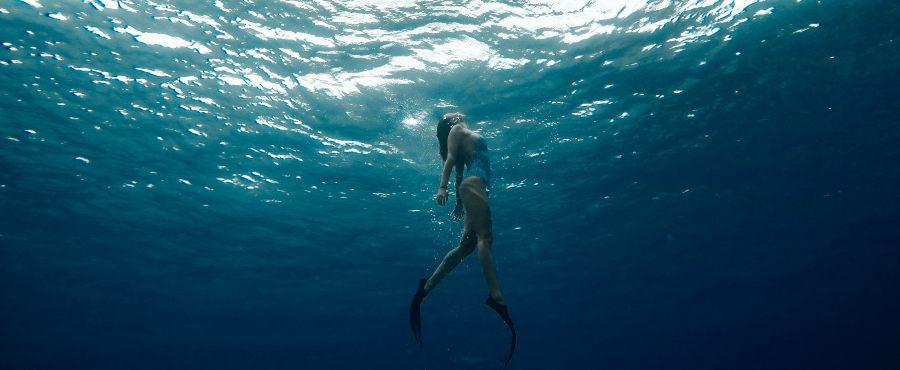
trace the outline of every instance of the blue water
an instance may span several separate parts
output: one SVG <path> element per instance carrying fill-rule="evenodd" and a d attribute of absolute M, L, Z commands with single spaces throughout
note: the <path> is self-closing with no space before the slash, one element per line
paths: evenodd
<path fill-rule="evenodd" d="M 476 258 L 465 260 L 423 304 L 424 349 L 417 349 L 405 316 L 418 278 L 428 275 L 456 241 L 460 228 L 433 199 L 441 169 L 433 127 L 443 112 L 463 111 L 491 147 L 494 254 L 504 295 L 519 331 L 519 347 L 510 369 L 900 369 L 900 112 L 900 5 L 895 1 L 502 1 L 274 1 L 0 0 L 0 345 L 0 367 L 10 369 L 501 369 L 509 338 L 503 323 L 482 303 L 487 294 Z"/>

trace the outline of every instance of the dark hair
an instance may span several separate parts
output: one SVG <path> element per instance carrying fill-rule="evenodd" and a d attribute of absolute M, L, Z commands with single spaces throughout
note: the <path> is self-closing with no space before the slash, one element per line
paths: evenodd
<path fill-rule="evenodd" d="M 446 113 L 438 123 L 437 128 L 437 136 L 440 146 L 440 155 L 445 163 L 448 155 L 448 142 L 449 134 L 453 126 L 459 123 L 463 123 L 466 121 L 466 117 L 463 113 L 454 112 L 454 113 Z M 456 174 L 456 186 L 458 187 L 462 179 L 465 163 L 461 158 L 458 158 L 455 164 Z M 458 195 L 457 193 L 457 200 L 459 200 Z M 457 206 L 460 204 L 457 201 Z"/>
<path fill-rule="evenodd" d="M 440 149 L 440 154 L 443 161 L 446 161 L 448 153 L 448 138 L 452 127 L 461 122 L 466 122 L 466 116 L 457 112 L 445 114 L 439 122 L 438 122 L 436 135 L 439 141 Z"/>

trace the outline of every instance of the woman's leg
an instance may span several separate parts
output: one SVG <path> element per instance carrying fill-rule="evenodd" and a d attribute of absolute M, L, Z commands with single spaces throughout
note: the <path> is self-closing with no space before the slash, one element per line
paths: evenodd
<path fill-rule="evenodd" d="M 482 180 L 471 177 L 463 181 L 461 188 L 463 202 L 466 209 L 466 217 L 477 238 L 477 246 L 479 258 L 486 283 L 491 294 L 485 304 L 495 311 L 507 325 L 511 333 L 511 341 L 509 353 L 505 362 L 507 365 L 514 354 L 516 346 L 516 331 L 508 310 L 507 305 L 503 303 L 503 298 L 498 282 L 491 252 L 492 240 L 492 227 L 490 209 L 486 192 Z"/>
<path fill-rule="evenodd" d="M 511 341 L 509 354 L 506 360 L 507 365 L 511 359 L 516 349 L 516 331 L 502 296 L 498 283 L 491 253 L 492 237 L 492 229 L 489 204 L 484 184 L 478 177 L 470 177 L 461 184 L 459 193 L 466 211 L 464 222 L 464 231 L 459 246 L 450 251 L 429 279 L 421 279 L 419 287 L 411 303 L 409 316 L 411 329 L 417 342 L 421 347 L 421 303 L 429 290 L 433 289 L 443 278 L 477 247 L 480 261 L 485 279 L 490 292 L 490 296 L 485 303 L 498 314 L 511 330 Z"/>
<path fill-rule="evenodd" d="M 462 182 L 461 189 L 463 203 L 466 209 L 466 220 L 477 239 L 477 245 L 479 259 L 484 277 L 491 296 L 496 302 L 502 304 L 503 300 L 491 252 L 492 242 L 492 226 L 490 208 L 484 184 L 480 179 L 471 177 Z"/>
<path fill-rule="evenodd" d="M 448 253 L 429 279 L 426 282 L 424 288 L 425 292 L 429 292 L 451 271 L 466 257 L 472 253 L 476 247 L 476 234 L 466 225 L 463 232 L 459 245 Z"/>
<path fill-rule="evenodd" d="M 503 300 L 502 295 L 496 275 L 496 271 L 491 252 L 491 237 L 478 237 L 477 247 L 478 251 L 478 254 L 484 277 L 490 293 L 490 296 L 498 303 L 503 304 Z"/>
<path fill-rule="evenodd" d="M 458 265 L 460 261 L 473 252 L 476 247 L 476 240 L 478 239 L 466 221 L 459 245 L 448 253 L 429 279 L 420 279 L 418 289 L 410 305 L 410 312 L 409 316 L 411 329 L 417 342 L 421 347 L 421 304 L 428 292 L 438 285 L 443 278 Z"/>

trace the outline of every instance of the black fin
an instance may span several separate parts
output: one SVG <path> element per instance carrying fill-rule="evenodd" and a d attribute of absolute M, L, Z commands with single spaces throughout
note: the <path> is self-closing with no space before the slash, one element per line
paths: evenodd
<path fill-rule="evenodd" d="M 424 289 L 427 279 L 420 279 L 418 289 L 411 303 L 409 317 L 411 329 L 416 340 L 420 347 L 422 347 L 421 334 L 421 316 L 420 309 L 421 303 L 427 294 Z"/>
<path fill-rule="evenodd" d="M 496 302 L 493 298 L 489 296 L 485 303 L 491 308 L 498 313 L 502 320 L 506 323 L 509 328 L 511 332 L 511 341 L 510 350 L 507 358 L 504 365 L 508 365 L 515 351 L 516 345 L 516 338 L 517 336 L 515 328 L 510 316 L 509 315 L 507 305 Z"/>

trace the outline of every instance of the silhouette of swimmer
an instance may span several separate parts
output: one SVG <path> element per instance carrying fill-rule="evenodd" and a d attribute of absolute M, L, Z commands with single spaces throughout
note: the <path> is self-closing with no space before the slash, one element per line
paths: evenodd
<path fill-rule="evenodd" d="M 430 291 L 467 256 L 477 249 L 480 262 L 489 292 L 486 304 L 498 314 L 511 330 L 511 345 L 505 364 L 509 363 L 514 353 L 516 344 L 516 331 L 501 293 L 491 253 L 492 239 L 492 227 L 487 189 L 490 183 L 490 164 L 487 147 L 484 138 L 467 127 L 465 115 L 458 113 L 449 113 L 444 115 L 437 125 L 437 136 L 440 146 L 440 154 L 443 160 L 443 169 L 439 187 L 435 198 L 438 204 L 442 206 L 448 202 L 448 185 L 451 172 L 456 168 L 456 206 L 450 216 L 455 220 L 463 219 L 463 231 L 459 245 L 447 254 L 430 278 L 421 278 L 410 306 L 410 323 L 413 334 L 420 347 L 422 346 L 421 333 L 421 303 Z"/>

